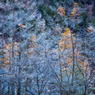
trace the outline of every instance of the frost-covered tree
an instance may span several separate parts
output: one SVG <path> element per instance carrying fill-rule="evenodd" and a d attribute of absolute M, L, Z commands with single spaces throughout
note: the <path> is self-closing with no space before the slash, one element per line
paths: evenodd
<path fill-rule="evenodd" d="M 0 5 L 0 19 L 1 17 L 0 24 L 0 67 L 0 95 L 77 95 L 75 94 L 86 95 L 90 94 L 93 92 L 94 94 L 94 60 L 94 54 L 95 56 L 94 47 L 94 37 L 95 32 L 93 28 L 89 26 L 87 31 L 86 27 L 88 27 L 82 23 L 86 18 L 81 19 L 84 15 L 80 13 L 84 13 L 85 9 L 81 8 L 80 7 L 78 3 L 72 2 L 75 0 L 58 0 L 53 0 L 53 1 L 47 0 L 15 0 L 13 1 L 9 0 L 5 0 L 5 2 L 1 2 Z M 68 9 L 66 4 L 69 4 Z M 82 37 L 80 35 L 83 33 Z M 53 2 L 54 1 L 55 1 L 54 5 Z M 69 3 L 67 2 L 70 1 Z"/>

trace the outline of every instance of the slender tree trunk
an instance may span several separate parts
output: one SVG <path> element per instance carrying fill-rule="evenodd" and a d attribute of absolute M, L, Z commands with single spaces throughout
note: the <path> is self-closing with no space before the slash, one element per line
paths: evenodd
<path fill-rule="evenodd" d="M 2 88 L 1 81 L 2 83 L 1 79 L 1 75 L 0 77 L 0 95 L 2 95 Z"/>
<path fill-rule="evenodd" d="M 10 95 L 10 83 L 8 81 L 8 95 Z"/>
<path fill-rule="evenodd" d="M 72 47 L 72 51 L 73 55 L 72 53 L 73 59 L 72 57 L 73 61 L 73 65 L 72 74 L 72 85 L 73 87 L 74 75 L 74 71 L 75 67 L 74 60 L 74 44 L 72 34 L 71 32 L 71 37 Z"/>
<path fill-rule="evenodd" d="M 18 73 L 18 84 L 17 91 L 17 95 L 21 95 L 21 79 L 20 81 L 21 77 L 20 75 L 21 73 L 21 65 L 20 67 L 21 63 L 21 46 L 19 44 L 19 52 L 18 50 L 19 54 L 19 59 L 18 70 L 19 68 Z M 21 34 L 19 33 L 19 40 L 21 43 Z M 20 31 L 19 32 L 21 31 L 21 28 Z"/>
<path fill-rule="evenodd" d="M 21 95 L 21 85 L 20 80 L 20 76 L 18 76 L 18 84 L 17 91 L 17 95 Z M 20 71 L 20 68 L 19 66 L 19 70 Z M 19 72 L 19 74 L 21 73 Z"/>
<path fill-rule="evenodd" d="M 13 81 L 14 83 L 13 76 L 14 71 L 13 73 L 14 67 L 14 37 L 13 39 L 14 35 L 14 29 L 13 27 L 12 38 L 11 46 L 12 48 L 12 54 L 11 52 L 12 56 L 12 58 L 11 62 L 12 60 L 11 65 L 11 74 L 12 72 L 11 81 L 11 91 L 12 95 L 14 95 L 14 85 Z M 14 24 L 14 8 L 13 10 L 13 26 Z"/>
<path fill-rule="evenodd" d="M 1 50 L 1 57 L 0 68 L 2 69 L 3 57 L 3 48 L 4 42 L 3 44 L 4 35 L 3 33 L 2 37 L 3 36 L 1 39 L 1 45 L 2 43 Z M 2 78 L 1 80 L 2 76 L 1 74 L 0 77 L 0 95 L 2 95 Z"/>
<path fill-rule="evenodd" d="M 60 61 L 60 53 L 59 56 L 58 54 L 59 58 L 58 61 L 59 59 L 60 71 L 60 95 L 62 95 L 62 83 L 63 85 L 62 78 L 62 65 Z M 59 54 L 60 47 L 58 42 L 58 52 Z"/>
<path fill-rule="evenodd" d="M 39 81 L 38 76 L 37 74 L 37 83 L 38 91 L 38 95 L 40 95 L 39 85 Z"/>
<path fill-rule="evenodd" d="M 20 75 L 21 69 L 19 64 L 19 71 L 18 80 L 18 84 L 17 95 L 21 95 L 21 84 L 20 79 Z M 19 61 L 20 63 L 21 53 L 21 52 L 19 52 Z"/>
<path fill-rule="evenodd" d="M 27 95 L 27 88 L 28 82 L 28 78 L 25 78 L 25 95 Z"/>
<path fill-rule="evenodd" d="M 85 83 L 85 90 L 84 95 L 88 95 L 86 93 L 87 89 L 86 82 Z"/>
<path fill-rule="evenodd" d="M 21 87 L 20 78 L 18 78 L 18 84 L 17 95 L 21 95 Z"/>

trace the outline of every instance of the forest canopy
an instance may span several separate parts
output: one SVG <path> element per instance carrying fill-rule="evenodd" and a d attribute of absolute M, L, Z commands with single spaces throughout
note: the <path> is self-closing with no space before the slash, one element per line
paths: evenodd
<path fill-rule="evenodd" d="M 94 95 L 95 93 L 95 1 L 93 0 L 0 0 L 0 95 Z"/>

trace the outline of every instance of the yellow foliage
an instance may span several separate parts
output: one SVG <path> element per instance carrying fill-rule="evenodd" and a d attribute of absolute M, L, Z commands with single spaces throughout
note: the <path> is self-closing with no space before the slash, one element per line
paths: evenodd
<path fill-rule="evenodd" d="M 36 40 L 36 36 L 31 36 L 29 40 L 30 41 Z"/>
<path fill-rule="evenodd" d="M 19 45 L 20 43 L 14 42 L 14 43 L 9 43 L 4 45 L 4 49 L 3 49 L 5 54 L 3 54 L 4 55 L 4 58 L 2 60 L 4 64 L 6 64 L 6 66 L 11 63 L 11 60 L 8 60 L 12 58 L 12 48 L 14 49 L 14 56 L 16 56 L 20 54 L 17 51 L 19 49 Z M 14 48 L 13 48 L 14 47 Z"/>
<path fill-rule="evenodd" d="M 34 52 L 29 52 L 29 54 L 32 54 Z"/>
<path fill-rule="evenodd" d="M 32 36 L 34 37 L 32 38 L 36 40 L 36 36 Z"/>
<path fill-rule="evenodd" d="M 78 43 L 75 43 L 75 41 L 76 39 L 72 36 L 76 34 L 71 34 L 71 32 L 69 28 L 65 28 L 65 32 L 63 33 L 60 41 L 59 42 L 59 47 L 60 45 L 59 52 L 62 52 L 62 55 L 59 57 L 64 57 L 64 59 L 61 59 L 62 65 L 61 63 L 62 68 L 63 66 L 62 71 L 67 70 L 68 75 L 72 75 L 71 74 L 76 72 L 72 72 L 69 67 L 72 66 L 73 66 L 73 62 L 75 62 L 79 65 L 80 69 L 81 69 L 85 72 L 82 73 L 85 75 L 86 68 L 88 73 L 90 72 L 90 71 L 89 67 L 90 63 L 88 64 L 87 60 L 84 58 L 83 57 L 80 53 L 82 51 L 78 50 L 78 52 L 76 47 L 72 47 L 75 46 L 73 45 Z M 91 29 L 92 29 L 92 27 L 88 28 Z M 73 51 L 74 48 L 74 53 Z M 76 64 L 75 67 L 76 69 Z"/>
<path fill-rule="evenodd" d="M 61 60 L 63 63 L 62 63 L 63 69 L 62 70 L 64 70 L 65 69 L 64 66 L 66 65 L 67 66 L 66 70 L 67 69 L 67 72 L 68 74 L 71 74 L 71 72 L 70 69 L 68 68 L 68 66 L 72 66 L 73 65 L 73 58 L 72 57 L 73 57 L 73 49 L 72 49 L 72 46 L 75 40 L 75 38 L 73 37 L 74 34 L 71 34 L 71 30 L 69 28 L 65 28 L 65 32 L 62 34 L 61 40 L 59 41 L 59 46 L 61 47 L 59 48 L 59 52 L 61 52 L 64 51 L 64 53 L 66 53 L 66 54 L 62 54 L 62 56 L 64 56 L 65 59 L 65 63 L 64 63 L 64 60 Z M 72 40 L 73 40 L 73 43 L 72 43 Z M 70 52 L 68 52 L 70 50 Z M 64 64 L 66 64 L 64 65 Z M 71 36 L 72 36 L 72 37 Z M 67 52 L 67 53 L 66 52 Z"/>
<path fill-rule="evenodd" d="M 59 41 L 60 44 L 62 41 Z"/>
<path fill-rule="evenodd" d="M 77 9 L 75 8 L 73 8 L 72 13 L 71 11 L 70 17 L 72 17 L 76 15 L 77 13 Z"/>
<path fill-rule="evenodd" d="M 9 43 L 5 45 L 4 46 L 5 49 L 12 50 L 12 47 L 14 43 L 14 48 L 16 51 L 19 47 L 18 48 L 19 43 L 15 42 L 13 43 Z"/>
<path fill-rule="evenodd" d="M 65 32 L 61 35 L 63 36 L 67 36 L 71 35 L 71 32 L 69 28 L 65 28 Z"/>
<path fill-rule="evenodd" d="M 21 28 L 25 28 L 26 26 L 22 24 L 18 24 L 19 27 Z"/>
<path fill-rule="evenodd" d="M 58 14 L 62 15 L 60 16 L 65 16 L 65 9 L 60 5 L 57 10 L 58 10 Z"/>
<path fill-rule="evenodd" d="M 35 53 L 33 52 L 35 51 L 31 50 L 38 46 L 36 45 L 35 40 L 37 39 L 35 35 L 33 36 L 31 36 L 29 40 L 32 44 L 30 44 L 28 45 L 29 49 L 28 47 L 29 51 L 28 56 L 30 59 L 30 55 Z"/>
<path fill-rule="evenodd" d="M 75 36 L 75 33 L 71 34 L 74 36 Z"/>
<path fill-rule="evenodd" d="M 70 30 L 69 28 L 65 28 L 65 31 L 62 35 L 62 37 L 60 41 L 59 40 L 60 50 L 59 49 L 60 53 L 62 50 L 67 49 L 67 50 L 71 48 L 72 48 L 71 34 L 72 36 L 74 35 L 74 34 L 72 35 Z M 72 40 L 76 41 L 75 40 L 73 37 Z"/>
<path fill-rule="evenodd" d="M 76 8 L 73 8 L 72 13 L 71 14 L 75 15 L 77 12 Z"/>
<path fill-rule="evenodd" d="M 19 52 L 15 51 L 14 53 L 17 57 L 19 54 Z"/>
<path fill-rule="evenodd" d="M 29 48 L 31 48 L 31 45 L 29 45 Z"/>
<path fill-rule="evenodd" d="M 91 26 L 90 26 L 87 28 L 87 32 L 94 32 L 94 28 Z"/>
<path fill-rule="evenodd" d="M 75 7 L 78 6 L 78 3 L 73 2 L 73 4 Z"/>
<path fill-rule="evenodd" d="M 73 2 L 74 6 L 74 7 L 70 15 L 68 16 L 72 18 L 71 20 L 75 20 L 78 21 L 79 19 L 75 19 L 75 17 L 78 17 L 79 18 L 80 14 L 79 15 L 79 10 L 78 3 Z"/>

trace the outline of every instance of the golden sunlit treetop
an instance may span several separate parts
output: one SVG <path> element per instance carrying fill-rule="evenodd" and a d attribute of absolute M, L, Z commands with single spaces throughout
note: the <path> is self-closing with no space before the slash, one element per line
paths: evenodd
<path fill-rule="evenodd" d="M 60 14 L 60 16 L 65 16 L 65 9 L 60 5 L 57 10 L 58 10 L 58 14 Z"/>
<path fill-rule="evenodd" d="M 68 65 L 68 66 L 72 66 L 73 62 L 73 57 L 72 59 L 73 55 L 73 48 L 75 47 L 71 47 L 78 43 L 75 42 L 75 40 L 76 40 L 73 35 L 74 35 L 76 34 L 72 34 L 70 29 L 69 28 L 65 28 L 64 34 L 63 32 L 62 35 L 60 42 L 59 40 L 59 47 L 60 45 L 59 52 L 63 52 L 64 50 L 64 53 L 62 53 L 62 57 L 66 58 L 65 59 L 65 63 L 64 62 L 64 60 L 60 60 L 63 62 L 62 64 L 63 68 L 62 70 L 64 70 L 64 64 Z M 87 62 L 86 61 L 82 61 L 83 57 L 84 56 L 80 55 L 80 51 L 79 50 L 76 54 L 76 49 L 74 49 L 74 52 L 75 56 L 78 56 L 78 59 L 77 60 L 81 68 L 83 68 L 83 70 L 86 70 L 86 66 Z M 68 73 L 68 74 L 72 74 L 69 72 L 70 69 L 68 69 Z M 69 51 L 71 52 L 68 52 Z M 74 59 L 75 61 L 75 58 Z"/>
<path fill-rule="evenodd" d="M 77 12 L 76 8 L 73 8 L 73 9 L 70 16 L 74 16 Z"/>
<path fill-rule="evenodd" d="M 71 33 L 69 28 L 65 28 L 65 32 L 61 35 L 64 36 L 69 36 L 70 34 Z"/>
<path fill-rule="evenodd" d="M 60 51 L 59 49 L 60 52 L 64 50 L 64 49 L 68 49 L 67 50 L 71 48 L 72 46 L 72 41 L 71 41 L 72 39 L 74 43 L 75 41 L 75 39 L 70 37 L 74 35 L 75 34 L 72 34 L 70 29 L 69 28 L 65 28 L 65 32 L 63 33 L 62 34 L 61 40 L 59 41 L 60 47 Z"/>
<path fill-rule="evenodd" d="M 75 7 L 78 6 L 78 3 L 73 2 L 73 4 Z"/>
<path fill-rule="evenodd" d="M 80 14 L 79 10 L 80 10 L 78 6 L 78 3 L 73 2 L 74 8 L 72 10 L 71 14 L 68 16 L 72 19 L 70 20 L 77 20 L 78 22 L 79 18 L 78 20 L 79 16 L 80 16 L 79 12 Z M 77 19 L 76 19 L 76 18 L 77 18 Z"/>
<path fill-rule="evenodd" d="M 34 53 L 34 50 L 33 49 L 38 46 L 37 45 L 35 42 L 36 38 L 37 39 L 35 35 L 32 35 L 29 40 L 30 42 L 30 44 L 28 45 L 29 49 L 28 47 L 29 51 L 28 55 L 29 53 L 29 57 L 30 59 L 30 55 Z M 31 45 L 31 43 L 32 43 L 32 44 Z"/>

